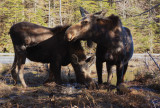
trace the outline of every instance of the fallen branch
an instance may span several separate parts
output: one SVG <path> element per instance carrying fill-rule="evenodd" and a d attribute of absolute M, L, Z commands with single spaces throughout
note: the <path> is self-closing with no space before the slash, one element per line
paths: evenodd
<path fill-rule="evenodd" d="M 154 62 L 159 69 L 160 72 L 160 68 L 156 61 L 154 59 L 148 51 L 147 52 Z"/>

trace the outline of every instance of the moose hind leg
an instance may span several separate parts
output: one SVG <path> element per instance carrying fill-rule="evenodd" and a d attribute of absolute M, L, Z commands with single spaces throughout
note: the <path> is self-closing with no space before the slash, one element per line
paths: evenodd
<path fill-rule="evenodd" d="M 16 72 L 17 64 L 17 56 L 15 52 L 14 61 L 11 68 L 11 74 L 14 81 L 14 85 L 18 84 L 17 83 L 17 70 Z"/>
<path fill-rule="evenodd" d="M 53 81 L 54 74 L 53 73 L 53 68 L 51 64 L 50 63 L 49 73 L 48 77 L 49 75 L 48 79 L 44 82 L 44 84 L 49 83 Z"/>
<path fill-rule="evenodd" d="M 120 64 L 116 65 L 116 69 L 117 79 L 117 84 L 115 85 L 119 86 L 122 82 L 122 80 L 124 73 L 123 69 L 124 71 L 124 67 L 123 63 L 118 63 Z"/>
<path fill-rule="evenodd" d="M 27 86 L 25 82 L 24 77 L 23 70 L 24 72 L 24 66 L 26 58 L 25 54 L 19 54 L 18 57 L 18 74 L 20 81 L 25 89 Z"/>

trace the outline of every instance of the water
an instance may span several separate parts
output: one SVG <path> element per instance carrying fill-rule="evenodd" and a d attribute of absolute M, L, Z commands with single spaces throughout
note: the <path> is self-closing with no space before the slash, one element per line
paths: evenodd
<path fill-rule="evenodd" d="M 14 59 L 14 56 L 0 56 L 0 63 L 5 64 L 9 63 L 13 63 Z"/>
<path fill-rule="evenodd" d="M 155 99 L 151 99 L 150 101 L 154 106 L 154 108 L 160 108 L 160 98 L 159 97 L 155 97 Z"/>
<path fill-rule="evenodd" d="M 152 103 L 154 107 L 155 108 L 160 108 L 160 97 L 156 96 L 147 95 L 150 97 L 150 103 Z M 138 91 L 141 90 L 145 91 L 152 92 L 156 93 L 156 91 L 152 89 L 148 88 L 144 86 L 131 86 L 133 87 L 129 87 L 129 89 L 133 89 Z"/>
<path fill-rule="evenodd" d="M 0 63 L 5 64 L 9 63 L 13 63 L 14 59 L 14 53 L 0 53 Z M 137 60 L 135 59 L 142 60 L 146 60 L 144 59 L 148 60 L 152 60 L 151 59 L 148 55 L 149 54 L 144 54 L 146 53 L 142 54 L 133 54 L 132 60 Z M 160 54 L 152 54 L 152 55 L 156 61 L 160 60 Z M 27 59 L 26 62 L 30 62 L 31 61 Z"/>
<path fill-rule="evenodd" d="M 0 56 L 0 63 L 5 64 L 13 63 L 14 59 L 14 56 Z M 30 60 L 28 59 L 26 59 L 26 62 L 30 62 Z"/>
<path fill-rule="evenodd" d="M 141 86 L 132 86 L 128 88 L 131 88 L 129 89 L 141 90 L 145 91 L 156 92 L 156 91 L 147 87 Z"/>
<path fill-rule="evenodd" d="M 2 104 L 8 102 L 10 100 L 7 98 L 0 98 L 0 104 Z"/>

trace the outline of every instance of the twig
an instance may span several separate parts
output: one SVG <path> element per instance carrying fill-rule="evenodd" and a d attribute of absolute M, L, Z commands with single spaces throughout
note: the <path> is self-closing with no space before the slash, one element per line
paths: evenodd
<path fill-rule="evenodd" d="M 146 67 L 147 67 L 148 70 L 149 68 L 149 67 L 146 61 L 142 61 L 144 62 Z"/>
<path fill-rule="evenodd" d="M 99 1 L 101 1 L 111 3 L 118 2 L 122 2 L 123 0 L 112 1 L 106 0 L 98 0 Z M 91 0 L 81 0 L 84 1 L 92 1 Z M 98 1 L 96 0 L 95 0 L 93 0 L 94 1 Z"/>
<path fill-rule="evenodd" d="M 160 71 L 160 67 L 159 66 L 151 55 L 148 51 L 147 52 L 154 62 L 159 69 Z"/>

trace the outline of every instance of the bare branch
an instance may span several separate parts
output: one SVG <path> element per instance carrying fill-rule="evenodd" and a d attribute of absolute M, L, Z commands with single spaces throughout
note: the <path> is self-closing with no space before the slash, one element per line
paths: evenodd
<path fill-rule="evenodd" d="M 151 10 L 159 6 L 160 4 L 160 3 L 147 10 L 137 15 L 132 16 L 134 17 L 139 16 L 150 11 Z"/>
<path fill-rule="evenodd" d="M 112 1 L 108 0 L 109 1 L 105 0 L 81 0 L 84 1 L 101 1 L 111 3 L 118 2 L 122 2 L 123 0 Z"/>
<path fill-rule="evenodd" d="M 156 61 L 154 59 L 148 51 L 147 52 L 154 62 L 160 71 L 160 68 Z"/>

